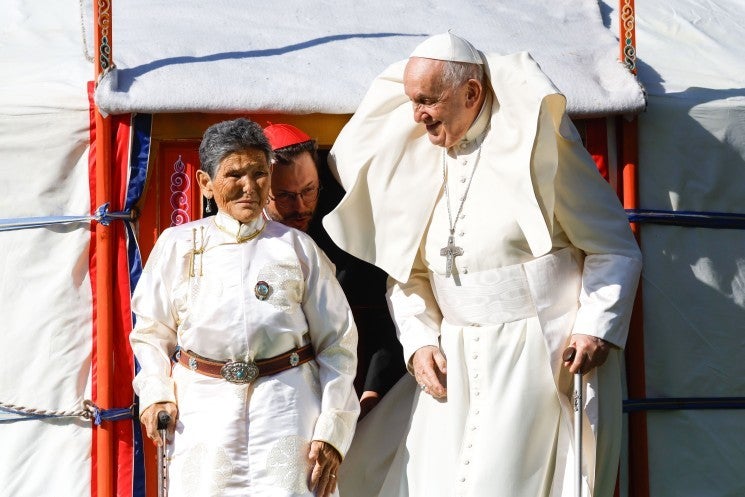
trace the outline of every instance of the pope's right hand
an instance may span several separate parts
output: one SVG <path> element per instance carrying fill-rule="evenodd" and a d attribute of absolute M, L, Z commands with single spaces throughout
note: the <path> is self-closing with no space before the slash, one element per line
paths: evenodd
<path fill-rule="evenodd" d="M 426 393 L 437 399 L 444 398 L 447 394 L 446 384 L 447 362 L 445 357 L 439 348 L 435 346 L 425 346 L 420 348 L 413 354 L 411 362 L 411 369 L 414 373 L 415 378 L 421 389 Z"/>
<path fill-rule="evenodd" d="M 161 446 L 164 442 L 161 438 L 158 429 L 158 413 L 165 411 L 170 417 L 170 421 L 167 428 L 169 434 L 173 433 L 178 414 L 178 409 L 175 403 L 169 402 L 163 402 L 150 405 L 140 414 L 140 420 L 145 427 L 147 436 L 153 441 L 154 445 Z"/>

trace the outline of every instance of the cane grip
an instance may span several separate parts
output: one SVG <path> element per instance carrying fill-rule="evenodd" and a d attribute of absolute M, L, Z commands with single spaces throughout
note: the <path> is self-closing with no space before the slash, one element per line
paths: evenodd
<path fill-rule="evenodd" d="M 576 349 L 572 346 L 568 346 L 564 351 L 562 356 L 562 360 L 565 362 L 573 361 L 576 353 Z"/>
<path fill-rule="evenodd" d="M 158 430 L 162 430 L 166 429 L 171 419 L 170 415 L 164 410 L 158 413 L 157 418 L 157 428 Z"/>

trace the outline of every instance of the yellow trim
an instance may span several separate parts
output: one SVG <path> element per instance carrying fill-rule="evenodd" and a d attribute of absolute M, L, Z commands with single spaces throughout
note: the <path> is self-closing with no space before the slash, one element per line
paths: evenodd
<path fill-rule="evenodd" d="M 231 236 L 235 236 L 236 242 L 240 244 L 253 239 L 260 235 L 268 224 L 266 220 L 264 222 L 261 227 L 247 235 L 234 234 L 226 228 L 221 225 L 214 218 L 214 223 L 218 229 Z"/>
<path fill-rule="evenodd" d="M 352 116 L 348 114 L 315 114 L 299 115 L 250 113 L 244 114 L 216 114 L 194 113 L 167 113 L 153 115 L 152 130 L 152 140 L 158 141 L 200 140 L 205 129 L 214 123 L 239 117 L 246 117 L 264 126 L 270 123 L 282 123 L 291 124 L 300 128 L 316 140 L 320 148 L 330 148 L 344 125 Z"/>

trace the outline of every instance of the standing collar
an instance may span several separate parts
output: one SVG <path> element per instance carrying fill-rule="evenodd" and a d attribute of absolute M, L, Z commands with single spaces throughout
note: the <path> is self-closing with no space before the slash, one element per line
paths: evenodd
<path fill-rule="evenodd" d="M 233 218 L 228 214 L 219 210 L 214 219 L 216 226 L 223 232 L 235 238 L 238 243 L 253 238 L 260 233 L 268 222 L 261 213 L 253 219 L 247 223 L 242 223 Z"/>
<path fill-rule="evenodd" d="M 474 121 L 464 136 L 454 147 L 455 148 L 462 150 L 466 148 L 473 142 L 477 140 L 480 144 L 490 122 L 492 101 L 491 92 L 487 90 L 486 96 L 479 113 Z"/>

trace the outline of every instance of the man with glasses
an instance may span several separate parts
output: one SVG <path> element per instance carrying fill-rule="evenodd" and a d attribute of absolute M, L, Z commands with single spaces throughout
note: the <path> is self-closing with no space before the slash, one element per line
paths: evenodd
<path fill-rule="evenodd" d="M 307 233 L 318 204 L 319 192 L 321 188 L 317 167 L 318 154 L 315 140 L 294 126 L 283 124 L 272 124 L 264 130 L 271 144 L 275 154 L 272 163 L 272 173 L 271 192 L 266 210 L 270 218 Z"/>
<path fill-rule="evenodd" d="M 403 352 L 385 302 L 386 274 L 379 269 L 342 251 L 331 240 L 315 214 L 317 210 L 323 215 L 335 205 L 332 187 L 322 200 L 319 196 L 321 188 L 318 166 L 319 159 L 316 141 L 297 127 L 287 124 L 272 124 L 263 129 L 274 152 L 271 176 L 271 191 L 265 211 L 271 219 L 308 233 L 325 252 L 336 266 L 336 275 L 351 306 L 358 329 L 358 372 L 356 385 L 361 400 L 361 419 L 404 374 Z"/>

